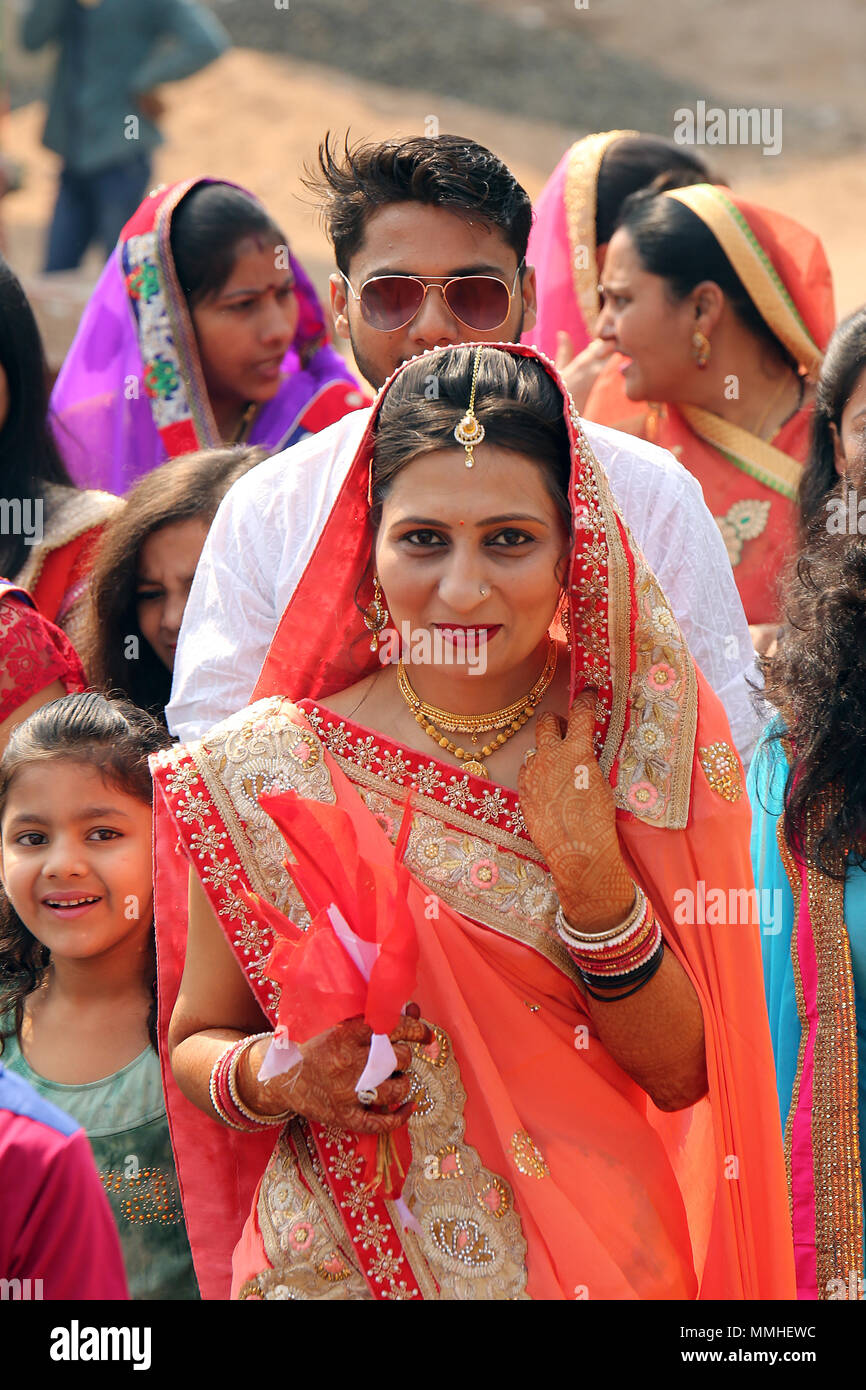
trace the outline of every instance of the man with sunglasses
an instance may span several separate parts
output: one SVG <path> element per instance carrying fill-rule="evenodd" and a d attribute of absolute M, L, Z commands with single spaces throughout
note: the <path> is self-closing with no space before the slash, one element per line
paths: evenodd
<path fill-rule="evenodd" d="M 309 185 L 321 196 L 338 269 L 331 277 L 331 299 L 336 333 L 350 342 L 361 373 L 377 389 L 404 360 L 433 348 L 479 341 L 516 341 L 535 324 L 535 271 L 524 262 L 532 215 L 529 197 L 496 155 L 467 139 L 443 135 L 347 147 L 341 153 L 328 137 L 319 149 L 319 169 Z M 257 467 L 232 487 L 216 515 L 195 575 L 177 647 L 172 698 L 167 714 L 171 731 L 188 742 L 247 703 L 280 618 L 306 566 L 363 435 L 369 412 L 360 410 Z M 594 452 L 607 471 L 624 516 L 669 599 L 698 664 L 725 705 L 739 752 L 748 761 L 758 730 L 745 678 L 754 674 L 754 654 L 724 544 L 695 479 L 666 452 L 625 434 L 584 422 Z"/>

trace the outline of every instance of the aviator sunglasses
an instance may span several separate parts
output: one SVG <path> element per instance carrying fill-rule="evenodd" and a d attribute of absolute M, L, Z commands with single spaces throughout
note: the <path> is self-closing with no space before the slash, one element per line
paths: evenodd
<path fill-rule="evenodd" d="M 492 275 L 472 274 L 446 278 L 394 274 L 374 277 L 364 282 L 358 294 L 343 271 L 339 271 L 351 295 L 360 303 L 360 310 L 365 322 L 376 330 L 390 332 L 406 327 L 419 313 L 430 289 L 440 290 L 449 312 L 465 326 L 477 331 L 491 331 L 504 323 L 508 316 L 520 274 L 525 263 L 522 259 L 510 290 L 506 282 Z"/>

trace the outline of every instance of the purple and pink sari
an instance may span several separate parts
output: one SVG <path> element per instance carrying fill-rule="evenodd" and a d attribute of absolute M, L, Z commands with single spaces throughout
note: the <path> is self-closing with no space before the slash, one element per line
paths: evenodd
<path fill-rule="evenodd" d="M 152 192 L 126 225 L 89 302 L 51 397 L 51 417 L 58 445 L 75 481 L 81 486 L 123 494 L 146 473 L 169 457 L 222 445 L 205 386 L 192 320 L 175 269 L 170 242 L 171 219 L 180 202 L 197 184 L 211 180 L 191 179 Z M 257 413 L 246 442 L 277 452 L 330 424 L 368 400 L 329 340 L 323 310 L 311 281 L 295 257 L 289 256 L 300 311 L 296 335 L 283 360 L 279 391 Z"/>

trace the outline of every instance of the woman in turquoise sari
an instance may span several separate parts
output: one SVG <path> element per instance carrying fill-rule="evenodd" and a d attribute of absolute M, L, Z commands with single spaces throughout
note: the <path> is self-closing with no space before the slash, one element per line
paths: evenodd
<path fill-rule="evenodd" d="M 864 1296 L 864 1242 L 862 1137 L 866 1130 L 866 1016 L 866 520 L 858 511 L 866 462 L 866 314 L 862 309 L 839 327 L 829 350 L 819 385 L 811 447 L 800 500 L 807 535 L 787 585 L 787 621 L 774 656 L 764 662 L 767 698 L 780 713 L 766 729 L 748 780 L 753 811 L 752 856 L 761 914 L 766 991 L 785 1139 L 799 1295 L 807 1299 L 858 1299 Z"/>

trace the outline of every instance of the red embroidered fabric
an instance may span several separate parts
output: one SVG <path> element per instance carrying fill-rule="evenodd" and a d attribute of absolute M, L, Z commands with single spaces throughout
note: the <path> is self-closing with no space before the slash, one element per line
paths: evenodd
<path fill-rule="evenodd" d="M 57 680 L 63 683 L 66 693 L 78 693 L 87 689 L 87 680 L 80 660 L 73 646 L 64 633 L 22 598 L 9 593 L 0 598 L 0 720 L 4 720 L 31 697 Z"/>
<path fill-rule="evenodd" d="M 412 750 L 403 749 L 380 733 L 373 735 L 367 730 L 335 714 L 323 705 L 305 699 L 298 702 L 318 735 L 330 752 L 343 757 L 397 785 L 408 787 L 441 803 L 478 819 L 485 825 L 490 825 L 529 840 L 516 792 L 490 783 Z"/>

